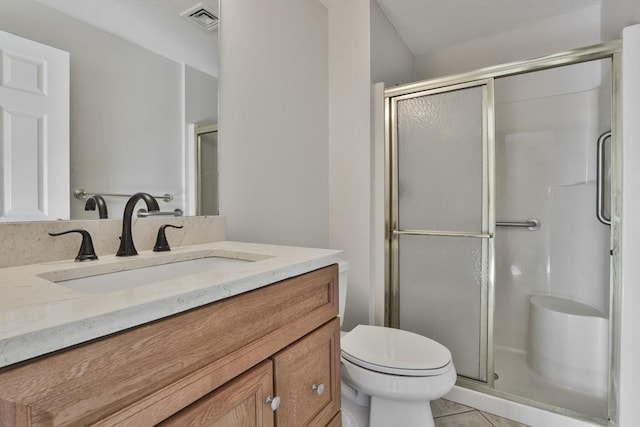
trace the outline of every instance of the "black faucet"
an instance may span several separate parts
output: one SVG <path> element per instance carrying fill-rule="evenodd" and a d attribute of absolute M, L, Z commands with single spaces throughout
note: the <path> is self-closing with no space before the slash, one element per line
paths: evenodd
<path fill-rule="evenodd" d="M 153 197 L 147 193 L 139 192 L 130 197 L 125 206 L 123 217 L 123 225 L 120 246 L 115 256 L 133 256 L 138 254 L 134 245 L 132 234 L 132 221 L 133 211 L 136 204 L 140 199 L 144 200 L 147 206 L 147 210 L 150 212 L 160 211 L 157 201 Z"/>
<path fill-rule="evenodd" d="M 108 218 L 107 205 L 104 199 L 101 195 L 95 195 L 88 196 L 84 210 L 87 211 L 91 210 L 92 211 L 96 210 L 96 205 L 98 209 L 99 218 L 104 219 Z"/>
<path fill-rule="evenodd" d="M 47 233 L 51 236 L 58 236 L 71 233 L 78 233 L 82 235 L 82 241 L 80 249 L 78 254 L 75 259 L 76 261 L 97 260 L 98 258 L 94 250 L 92 239 L 88 231 L 81 229 L 75 229 L 57 233 Z"/>
<path fill-rule="evenodd" d="M 167 240 L 165 230 L 168 227 L 179 229 L 183 228 L 183 226 L 177 226 L 169 224 L 165 224 L 160 227 L 158 231 L 156 242 L 153 249 L 154 252 L 159 252 L 170 251 L 170 246 Z"/>

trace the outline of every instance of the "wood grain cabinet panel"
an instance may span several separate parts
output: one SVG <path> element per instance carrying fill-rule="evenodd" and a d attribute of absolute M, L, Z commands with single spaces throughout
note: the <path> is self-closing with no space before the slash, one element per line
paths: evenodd
<path fill-rule="evenodd" d="M 253 368 L 219 389 L 211 393 L 157 425 L 163 427 L 193 427 L 198 426 L 217 427 L 244 426 L 270 427 L 274 426 L 274 416 L 269 404 L 265 403 L 267 396 L 273 395 L 273 375 L 272 362 L 268 360 Z"/>
<path fill-rule="evenodd" d="M 339 319 L 334 320 L 298 341 L 277 354 L 273 357 L 275 368 L 275 392 L 282 400 L 279 408 L 276 412 L 277 426 L 326 426 L 340 409 L 340 380 Z"/>
<path fill-rule="evenodd" d="M 163 421 L 304 337 L 330 321 L 338 335 L 338 265 L 333 265 L 151 323 L 0 371 L 0 427 L 77 425 L 149 427 Z M 326 353 L 332 347 L 339 359 L 339 338 L 330 346 L 321 333 L 323 344 L 312 352 Z M 339 385 L 339 373 L 334 364 L 310 360 L 304 350 L 299 356 L 329 368 Z M 293 398 L 305 403 L 307 398 L 299 391 Z M 281 427 L 294 427 L 298 424 L 277 424 Z M 302 347 L 315 347 L 309 342 Z M 314 375 L 320 376 L 320 371 L 314 370 Z"/>
<path fill-rule="evenodd" d="M 342 423 L 341 412 L 339 412 L 339 413 L 335 415 L 333 419 L 328 423 L 326 427 L 342 427 Z"/>

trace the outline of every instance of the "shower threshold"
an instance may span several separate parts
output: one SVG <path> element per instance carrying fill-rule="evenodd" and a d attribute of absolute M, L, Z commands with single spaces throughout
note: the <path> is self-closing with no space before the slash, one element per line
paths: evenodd
<path fill-rule="evenodd" d="M 526 362 L 525 353 L 502 347 L 495 347 L 494 354 L 494 369 L 499 378 L 494 381 L 494 389 L 528 399 L 573 411 L 591 417 L 606 420 L 608 416 L 608 401 L 607 396 L 596 396 L 583 393 L 553 384 L 530 369 Z"/>

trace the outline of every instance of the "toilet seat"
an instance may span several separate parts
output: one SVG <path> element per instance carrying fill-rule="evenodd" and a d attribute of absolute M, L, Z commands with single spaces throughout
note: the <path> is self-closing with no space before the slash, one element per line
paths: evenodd
<path fill-rule="evenodd" d="M 420 377 L 435 376 L 443 374 L 450 370 L 451 354 L 447 348 L 435 341 L 423 336 L 407 331 L 391 328 L 367 325 L 358 325 L 341 339 L 342 357 L 352 363 L 368 370 L 384 374 L 413 377 Z"/>

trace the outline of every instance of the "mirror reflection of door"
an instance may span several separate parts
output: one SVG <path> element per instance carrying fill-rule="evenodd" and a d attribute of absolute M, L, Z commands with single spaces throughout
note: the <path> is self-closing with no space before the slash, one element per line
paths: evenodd
<path fill-rule="evenodd" d="M 219 211 L 218 202 L 218 137 L 217 124 L 211 126 L 201 127 L 196 129 L 197 156 L 197 179 L 198 183 L 197 188 L 197 215 L 218 215 Z"/>
<path fill-rule="evenodd" d="M 57 220 L 70 218 L 69 188 L 70 56 L 66 51 L 0 30 L 0 61 L 2 69 L 0 87 L 0 193 L 0 222 Z"/>

